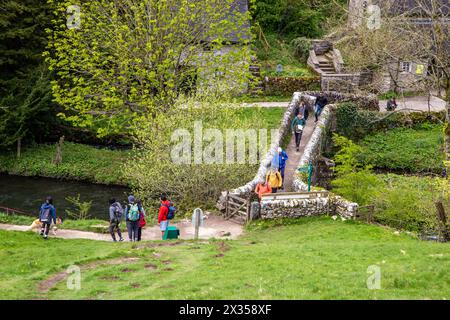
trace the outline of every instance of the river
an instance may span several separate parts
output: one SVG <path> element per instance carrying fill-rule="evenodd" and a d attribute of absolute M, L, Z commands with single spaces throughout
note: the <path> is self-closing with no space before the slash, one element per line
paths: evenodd
<path fill-rule="evenodd" d="M 129 189 L 125 187 L 101 185 L 83 182 L 62 180 L 37 177 L 25 177 L 0 174 L 0 206 L 3 206 L 24 211 L 37 217 L 39 208 L 45 198 L 49 195 L 53 197 L 58 217 L 67 218 L 66 209 L 74 209 L 73 205 L 65 199 L 68 197 L 76 197 L 79 193 L 81 202 L 93 201 L 90 211 L 90 217 L 94 218 L 107 220 L 108 216 L 109 198 L 115 198 L 122 203 L 126 202 L 127 196 Z"/>

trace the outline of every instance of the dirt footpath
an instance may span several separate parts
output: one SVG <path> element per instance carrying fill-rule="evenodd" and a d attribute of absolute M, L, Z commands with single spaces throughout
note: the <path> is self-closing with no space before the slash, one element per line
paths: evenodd
<path fill-rule="evenodd" d="M 237 224 L 226 220 L 219 216 L 209 215 L 207 219 L 205 219 L 203 227 L 200 227 L 199 234 L 199 238 L 204 239 L 216 238 L 229 239 L 237 239 L 243 232 L 243 226 Z M 68 239 L 86 239 L 100 241 L 111 241 L 110 235 L 91 232 L 65 229 L 58 229 L 55 236 L 51 230 L 48 237 L 54 237 Z M 193 239 L 195 230 L 190 220 L 182 220 L 175 224 L 180 230 L 180 239 L 186 240 Z M 142 234 L 142 240 L 161 240 L 161 233 L 158 225 L 145 227 Z M 12 225 L 4 224 L 0 224 L 0 230 L 17 231 L 29 231 L 29 226 Z M 121 223 L 121 229 L 125 240 L 129 241 L 125 223 Z"/>

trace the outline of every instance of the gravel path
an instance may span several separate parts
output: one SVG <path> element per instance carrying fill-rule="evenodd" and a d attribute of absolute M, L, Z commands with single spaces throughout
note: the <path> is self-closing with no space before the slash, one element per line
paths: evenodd
<path fill-rule="evenodd" d="M 291 140 L 286 150 L 289 158 L 286 165 L 285 174 L 285 178 L 284 187 L 286 192 L 293 192 L 293 182 L 294 174 L 298 167 L 299 162 L 303 153 L 305 147 L 309 141 L 316 125 L 314 121 L 314 113 L 310 112 L 301 140 L 299 152 L 296 151 L 295 139 L 295 135 L 292 134 Z"/>
<path fill-rule="evenodd" d="M 236 239 L 238 237 L 243 233 L 243 226 L 226 220 L 219 216 L 213 215 L 209 215 L 205 221 L 203 227 L 200 227 L 199 234 L 199 238 L 203 239 L 218 238 Z M 86 239 L 100 241 L 111 241 L 110 235 L 84 231 L 64 229 L 57 230 L 55 235 L 50 231 L 49 237 L 54 237 L 68 239 Z M 180 239 L 190 240 L 194 238 L 194 228 L 189 220 L 182 220 L 175 224 L 180 230 Z M 161 233 L 158 226 L 151 226 L 144 228 L 142 235 L 143 241 L 150 240 L 161 240 Z M 29 227 L 27 226 L 0 224 L 0 230 L 17 231 L 28 231 Z M 121 228 L 124 238 L 128 239 L 125 223 L 121 223 Z"/>

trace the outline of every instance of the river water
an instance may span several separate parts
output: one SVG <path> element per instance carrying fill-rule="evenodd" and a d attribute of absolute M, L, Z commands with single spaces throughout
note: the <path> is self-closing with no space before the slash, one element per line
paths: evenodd
<path fill-rule="evenodd" d="M 125 187 L 100 185 L 83 182 L 59 180 L 55 179 L 35 177 L 23 177 L 0 174 L 0 206 L 3 206 L 24 211 L 33 216 L 37 216 L 40 205 L 48 195 L 52 196 L 59 217 L 66 218 L 67 216 L 65 212 L 66 209 L 75 209 L 71 203 L 65 197 L 76 197 L 79 193 L 81 202 L 93 201 L 90 212 L 90 217 L 107 220 L 108 218 L 109 198 L 115 198 L 122 203 L 126 202 L 129 189 Z"/>

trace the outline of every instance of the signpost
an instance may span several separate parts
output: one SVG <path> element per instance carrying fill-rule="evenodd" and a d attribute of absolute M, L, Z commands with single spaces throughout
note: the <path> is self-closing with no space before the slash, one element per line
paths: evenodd
<path fill-rule="evenodd" d="M 280 76 L 283 71 L 283 68 L 281 64 L 278 64 L 277 67 L 277 72 Z"/>
<path fill-rule="evenodd" d="M 312 162 L 310 161 L 308 165 L 300 168 L 299 167 L 298 172 L 306 172 L 308 175 L 308 192 L 311 192 L 311 182 L 313 170 Z"/>
<path fill-rule="evenodd" d="M 200 208 L 196 208 L 193 213 L 192 218 L 192 223 L 195 229 L 195 234 L 194 239 L 197 240 L 199 235 L 199 227 L 202 226 L 203 226 L 203 221 L 204 217 L 203 216 L 203 212 Z"/>

